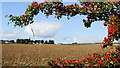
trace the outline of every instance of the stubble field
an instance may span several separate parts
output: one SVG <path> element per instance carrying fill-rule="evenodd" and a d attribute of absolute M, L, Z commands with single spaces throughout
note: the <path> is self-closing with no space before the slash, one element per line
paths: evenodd
<path fill-rule="evenodd" d="M 53 44 L 2 44 L 2 66 L 46 66 L 48 60 L 54 59 L 60 57 L 66 58 L 66 60 L 72 59 L 76 59 L 80 60 L 87 56 L 88 54 L 92 54 L 94 52 L 105 52 L 111 49 L 103 49 L 101 48 L 101 44 L 89 44 L 73 45 L 69 45 Z"/>

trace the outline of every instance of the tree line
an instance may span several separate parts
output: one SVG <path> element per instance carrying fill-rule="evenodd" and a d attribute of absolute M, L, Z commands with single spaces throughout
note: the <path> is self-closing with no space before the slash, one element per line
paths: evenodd
<path fill-rule="evenodd" d="M 0 43 L 4 44 L 7 43 L 12 43 L 25 44 L 54 44 L 54 40 L 37 40 L 25 39 L 17 39 L 15 40 L 0 40 Z"/>

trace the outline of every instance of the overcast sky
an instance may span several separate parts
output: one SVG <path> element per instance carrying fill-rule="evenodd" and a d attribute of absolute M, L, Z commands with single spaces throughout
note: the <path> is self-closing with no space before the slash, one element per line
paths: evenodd
<path fill-rule="evenodd" d="M 55 40 L 55 43 L 70 43 L 74 42 L 85 43 L 89 43 L 102 42 L 103 38 L 107 36 L 107 27 L 103 26 L 104 21 L 93 22 L 91 28 L 88 28 L 84 27 L 82 19 L 86 19 L 86 16 L 82 16 L 78 15 L 73 18 L 72 17 L 69 21 L 66 17 L 64 17 L 59 20 L 54 18 L 54 16 L 50 16 L 48 19 L 44 14 L 40 13 L 36 16 L 35 15 L 34 21 L 36 21 L 32 24 L 22 28 L 18 27 L 14 28 L 14 23 L 12 23 L 9 25 L 7 25 L 8 19 L 9 18 L 5 18 L 5 15 L 10 15 L 10 14 L 18 16 L 24 14 L 25 11 L 27 7 L 27 5 L 29 5 L 32 3 L 30 2 L 2 2 L 2 28 L 0 28 L 0 39 L 12 39 L 25 38 L 38 39 L 42 39 L 47 40 L 51 39 Z M 79 5 L 79 2 L 64 2 L 65 5 L 69 4 L 78 3 Z M 35 38 L 33 35 L 31 28 L 34 30 Z"/>

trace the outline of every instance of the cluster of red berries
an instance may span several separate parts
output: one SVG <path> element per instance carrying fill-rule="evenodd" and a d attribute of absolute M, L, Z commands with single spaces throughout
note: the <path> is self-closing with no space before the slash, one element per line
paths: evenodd
<path fill-rule="evenodd" d="M 48 66 L 54 66 L 52 67 L 57 66 L 81 66 L 82 64 L 80 60 L 75 60 L 77 59 L 64 61 L 60 56 L 60 58 L 56 58 L 58 59 L 48 61 Z"/>
<path fill-rule="evenodd" d="M 76 59 L 72 60 L 68 60 L 66 61 L 61 59 L 63 58 L 56 58 L 58 59 L 48 61 L 48 66 L 72 66 L 76 67 L 83 66 L 104 66 L 108 67 L 119 66 L 120 64 L 120 52 L 118 51 L 119 52 L 113 51 L 108 51 L 107 53 L 99 52 L 95 52 L 91 55 L 88 56 L 82 60 L 74 60 Z"/>
<path fill-rule="evenodd" d="M 109 45 L 112 46 L 114 39 L 117 40 L 119 39 L 117 38 L 120 38 L 119 34 L 120 36 L 119 29 L 120 31 L 120 27 L 119 24 L 120 26 L 120 21 L 118 17 L 118 16 L 113 15 L 109 15 L 111 16 L 109 17 L 107 22 L 104 23 L 105 26 L 108 26 L 108 37 L 105 37 L 103 41 L 103 47 L 105 47 Z"/>
<path fill-rule="evenodd" d="M 87 62 L 89 67 L 90 66 L 96 66 L 94 65 L 99 66 L 107 66 L 112 65 L 110 66 L 114 65 L 112 66 L 117 65 L 118 65 L 120 61 L 120 53 L 115 51 L 116 52 L 112 51 L 113 52 L 109 51 L 107 53 L 97 52 L 93 53 L 93 55 L 91 55 L 88 57 L 84 59 L 83 60 L 84 64 L 85 63 Z"/>

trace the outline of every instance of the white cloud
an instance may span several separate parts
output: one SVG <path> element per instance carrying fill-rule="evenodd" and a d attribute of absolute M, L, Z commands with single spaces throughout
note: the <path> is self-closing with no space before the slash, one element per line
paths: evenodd
<path fill-rule="evenodd" d="M 74 42 L 83 43 L 93 43 L 102 42 L 103 38 L 104 37 L 94 37 L 96 36 L 92 37 L 93 36 L 87 37 L 88 36 L 84 37 L 70 37 L 64 38 L 64 42 L 65 41 L 72 43 Z"/>
<path fill-rule="evenodd" d="M 61 27 L 62 25 L 62 23 L 54 22 L 34 22 L 33 24 L 29 25 L 25 28 L 25 32 L 29 34 L 30 35 L 35 35 L 33 36 L 38 37 L 49 38 L 54 37 L 54 36 Z M 32 30 L 33 30 L 33 31 L 32 32 Z"/>
<path fill-rule="evenodd" d="M 0 39 L 18 39 L 16 38 L 23 37 L 19 35 L 19 31 L 15 30 L 16 31 L 12 31 L 2 30 L 0 34 Z"/>

